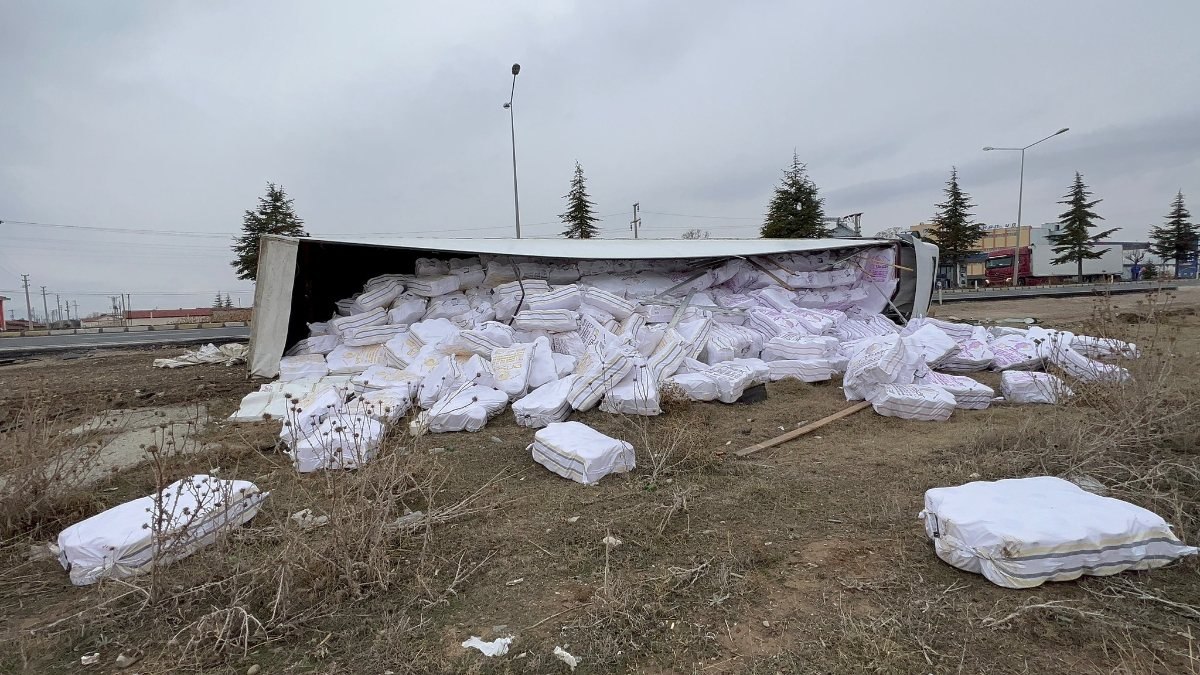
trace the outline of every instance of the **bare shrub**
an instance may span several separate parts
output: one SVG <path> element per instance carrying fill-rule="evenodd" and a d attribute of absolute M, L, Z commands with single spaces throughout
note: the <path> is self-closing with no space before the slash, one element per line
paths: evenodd
<path fill-rule="evenodd" d="M 628 441 L 633 444 L 639 455 L 639 467 L 652 485 L 674 474 L 711 472 L 721 461 L 707 446 L 706 424 L 701 411 L 693 407 L 673 409 L 670 414 L 654 417 L 621 417 Z"/>

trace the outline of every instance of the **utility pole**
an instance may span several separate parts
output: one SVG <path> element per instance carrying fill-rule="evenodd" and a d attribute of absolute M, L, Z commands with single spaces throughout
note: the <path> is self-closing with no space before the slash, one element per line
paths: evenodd
<path fill-rule="evenodd" d="M 125 294 L 126 304 L 127 311 L 132 311 L 131 294 Z M 132 319 L 127 318 L 125 325 L 132 325 Z"/>
<path fill-rule="evenodd" d="M 27 308 L 27 319 L 29 323 L 29 327 L 32 328 L 32 323 L 33 319 L 32 314 L 32 308 L 29 291 L 29 274 L 24 274 L 22 275 L 23 286 L 25 293 Z"/>
<path fill-rule="evenodd" d="M 633 235 L 634 239 L 638 239 L 639 229 L 641 220 L 639 214 L 640 203 L 633 203 L 633 218 L 631 222 L 631 227 L 633 231 Z"/>
<path fill-rule="evenodd" d="M 42 295 L 43 299 L 43 304 L 45 315 L 45 321 L 48 329 L 50 324 L 48 307 L 47 300 L 47 292 L 45 286 L 41 286 Z"/>
<path fill-rule="evenodd" d="M 73 301 L 74 307 L 74 314 L 75 318 L 77 321 L 79 320 L 78 303 L 77 301 Z"/>
<path fill-rule="evenodd" d="M 56 295 L 57 315 L 57 320 L 60 321 L 62 320 L 62 308 L 61 299 L 59 294 L 54 294 Z"/>

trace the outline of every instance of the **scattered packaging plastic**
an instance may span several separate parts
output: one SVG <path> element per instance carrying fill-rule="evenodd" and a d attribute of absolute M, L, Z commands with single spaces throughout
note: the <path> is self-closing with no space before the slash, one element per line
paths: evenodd
<path fill-rule="evenodd" d="M 508 652 L 514 638 L 510 636 L 506 637 L 498 638 L 489 642 L 483 640 L 477 636 L 473 636 L 462 643 L 462 647 L 476 649 L 486 656 L 490 657 L 503 656 Z"/>
<path fill-rule="evenodd" d="M 982 575 L 995 584 L 1009 588 L 1031 588 L 1048 581 L 1068 581 L 1084 575 L 1106 576 L 1129 570 L 1145 570 L 1164 566 L 1182 557 L 1197 554 L 1199 549 L 1182 544 L 1160 516 L 1133 504 L 1087 492 L 1071 482 L 1051 476 L 994 481 L 977 481 L 954 487 L 928 489 L 920 517 L 939 558 L 957 568 Z"/>

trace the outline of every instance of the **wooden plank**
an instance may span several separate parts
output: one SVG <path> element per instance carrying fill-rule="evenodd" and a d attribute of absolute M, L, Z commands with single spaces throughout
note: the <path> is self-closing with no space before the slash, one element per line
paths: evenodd
<path fill-rule="evenodd" d="M 792 431 L 780 435 L 770 439 L 735 452 L 734 455 L 738 457 L 745 457 L 761 450 L 773 447 L 807 434 L 832 422 L 848 416 L 864 409 L 872 404 L 868 401 L 862 401 L 840 411 Z"/>

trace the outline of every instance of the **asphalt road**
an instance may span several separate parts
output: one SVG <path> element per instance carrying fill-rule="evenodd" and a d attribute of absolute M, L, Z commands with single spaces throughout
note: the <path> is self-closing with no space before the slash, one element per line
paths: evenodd
<path fill-rule="evenodd" d="M 165 331 L 147 331 L 141 332 L 85 334 L 36 337 L 0 338 L 0 356 L 32 353 L 115 347 L 129 347 L 174 344 L 191 344 L 209 342 L 243 341 L 249 339 L 250 327 L 232 328 L 200 329 Z"/>
<path fill-rule="evenodd" d="M 1096 284 L 1045 286 L 1027 286 L 1012 288 L 993 288 L 977 290 L 946 290 L 941 295 L 941 301 L 946 303 L 970 301 L 1017 299 L 1035 297 L 1069 297 L 1082 295 L 1136 293 L 1154 290 L 1173 290 L 1180 285 L 1189 285 L 1194 282 L 1187 280 L 1172 280 L 1164 283 L 1154 282 L 1125 282 L 1113 284 Z M 936 305 L 939 301 L 939 292 L 934 290 L 932 301 Z"/>

